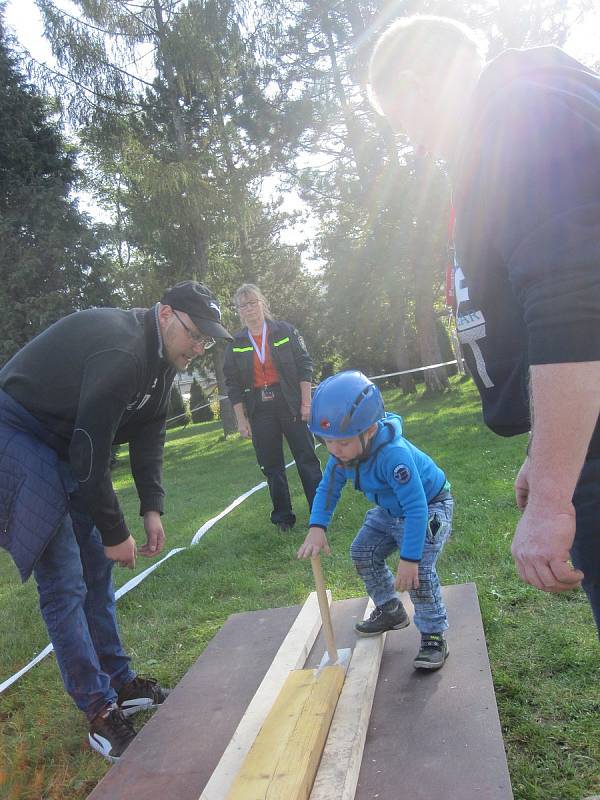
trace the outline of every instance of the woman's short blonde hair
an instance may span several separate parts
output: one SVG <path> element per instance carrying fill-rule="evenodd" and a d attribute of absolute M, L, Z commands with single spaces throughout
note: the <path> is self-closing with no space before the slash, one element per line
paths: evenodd
<path fill-rule="evenodd" d="M 248 283 L 243 283 L 236 291 L 234 295 L 233 300 L 236 309 L 239 313 L 240 301 L 244 296 L 253 295 L 260 301 L 263 307 L 264 316 L 268 319 L 273 319 L 267 300 L 256 284 Z"/>
<path fill-rule="evenodd" d="M 369 95 L 371 103 L 378 113 L 382 114 L 380 99 L 392 92 L 399 80 L 440 75 L 442 78 L 449 73 L 459 54 L 483 60 L 482 43 L 475 32 L 461 22 L 449 18 L 426 15 L 415 15 L 396 20 L 387 27 L 375 44 L 369 63 Z"/>

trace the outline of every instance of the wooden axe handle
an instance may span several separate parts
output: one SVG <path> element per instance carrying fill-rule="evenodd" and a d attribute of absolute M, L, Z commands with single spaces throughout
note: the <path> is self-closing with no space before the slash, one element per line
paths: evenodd
<path fill-rule="evenodd" d="M 335 645 L 334 634 L 332 625 L 329 605 L 325 585 L 320 556 L 321 555 L 311 556 L 311 564 L 313 572 L 326 644 L 329 657 L 331 664 L 335 664 L 338 659 L 338 653 Z"/>

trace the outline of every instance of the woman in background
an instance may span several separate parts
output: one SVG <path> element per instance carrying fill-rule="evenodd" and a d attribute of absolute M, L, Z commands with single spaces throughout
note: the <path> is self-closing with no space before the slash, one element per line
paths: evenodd
<path fill-rule="evenodd" d="M 241 321 L 245 327 L 234 335 L 234 341 L 227 344 L 224 368 L 229 397 L 235 412 L 240 435 L 252 439 L 258 462 L 267 480 L 273 507 L 270 520 L 282 531 L 287 531 L 294 527 L 296 518 L 293 512 L 286 475 L 283 448 L 284 435 L 294 458 L 310 510 L 321 475 L 320 463 L 315 453 L 313 438 L 307 427 L 310 411 L 313 364 L 300 334 L 290 323 L 273 319 L 266 300 L 259 288 L 253 284 L 243 284 L 234 294 L 234 302 Z"/>

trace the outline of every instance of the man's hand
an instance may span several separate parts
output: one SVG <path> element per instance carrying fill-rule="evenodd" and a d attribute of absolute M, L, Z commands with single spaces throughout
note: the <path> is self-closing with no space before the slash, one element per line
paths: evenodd
<path fill-rule="evenodd" d="M 146 533 L 146 542 L 138 551 L 140 555 L 147 557 L 152 557 L 157 555 L 163 550 L 165 539 L 165 535 L 159 512 L 155 511 L 149 511 L 144 514 L 144 526 Z"/>
<path fill-rule="evenodd" d="M 512 544 L 512 554 L 519 574 L 522 580 L 541 590 L 549 592 L 558 592 L 570 590 L 579 585 L 584 576 L 582 572 L 573 568 L 570 563 L 570 551 L 575 534 L 576 520 L 573 505 L 560 512 L 532 507 L 531 502 L 525 509 L 516 531 Z"/>
<path fill-rule="evenodd" d="M 311 401 L 302 401 L 300 406 L 301 418 L 303 422 L 308 422 L 310 418 Z"/>
<path fill-rule="evenodd" d="M 395 587 L 400 591 L 409 591 L 412 589 L 416 589 L 419 587 L 418 572 L 418 563 L 411 562 L 400 559 L 397 570 L 395 582 Z"/>
<path fill-rule="evenodd" d="M 309 528 L 309 532 L 297 553 L 297 559 L 308 558 L 318 555 L 322 550 L 326 555 L 331 555 L 331 550 L 324 531 L 322 528 L 314 526 Z"/>
<path fill-rule="evenodd" d="M 238 431 L 241 437 L 246 438 L 252 438 L 252 432 L 250 424 L 248 418 L 238 421 Z"/>
<path fill-rule="evenodd" d="M 529 459 L 527 456 L 518 473 L 514 483 L 515 496 L 517 505 L 522 512 L 525 510 L 529 496 L 529 470 L 530 464 Z"/>
<path fill-rule="evenodd" d="M 136 543 L 131 534 L 125 541 L 113 546 L 105 546 L 104 550 L 106 557 L 113 561 L 118 562 L 120 566 L 127 567 L 131 569 L 135 568 L 136 552 Z"/>

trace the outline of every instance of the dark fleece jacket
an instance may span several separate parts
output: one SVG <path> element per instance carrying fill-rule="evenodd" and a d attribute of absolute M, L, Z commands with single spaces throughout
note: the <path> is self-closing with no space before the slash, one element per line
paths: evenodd
<path fill-rule="evenodd" d="M 511 435 L 530 430 L 527 387 L 529 365 L 600 360 L 600 77 L 559 49 L 551 46 L 519 51 L 509 49 L 486 67 L 475 91 L 462 145 L 454 170 L 457 324 L 467 360 L 481 394 L 485 421 L 498 434 Z M 597 430 L 591 448 L 600 442 Z"/>

